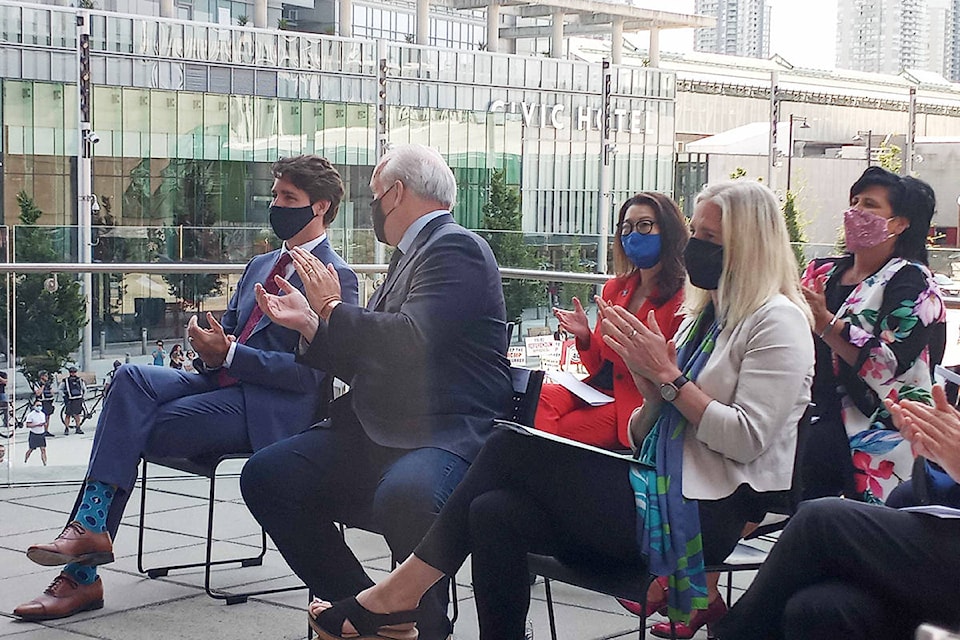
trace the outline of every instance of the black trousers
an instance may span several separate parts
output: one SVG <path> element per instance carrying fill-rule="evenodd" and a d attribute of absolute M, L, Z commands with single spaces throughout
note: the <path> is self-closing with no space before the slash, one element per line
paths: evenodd
<path fill-rule="evenodd" d="M 482 640 L 522 640 L 529 601 L 528 552 L 558 556 L 566 561 L 600 567 L 606 564 L 635 566 L 639 572 L 648 570 L 637 543 L 635 498 L 628 479 L 628 462 L 509 431 L 499 431 L 490 438 L 414 554 L 447 575 L 454 575 L 468 555 L 472 554 L 472 577 Z M 700 503 L 705 561 L 710 564 L 722 561 L 736 545 L 744 524 L 758 512 L 758 502 L 770 496 L 740 489 L 725 500 Z"/>
<path fill-rule="evenodd" d="M 402 450 L 383 447 L 369 440 L 346 401 L 331 405 L 332 427 L 316 428 L 266 447 L 249 459 L 241 475 L 241 491 L 250 510 L 267 531 L 294 572 L 321 598 L 333 601 L 352 596 L 374 584 L 343 539 L 334 521 L 382 532 L 397 562 L 410 555 L 467 471 L 470 463 L 451 453 L 437 448 Z M 445 640 L 452 629 L 446 615 L 449 582 L 445 579 L 431 589 L 421 602 L 421 614 L 418 624 L 422 640 Z"/>
<path fill-rule="evenodd" d="M 802 504 L 776 544 L 748 591 L 714 629 L 721 640 L 909 640 L 918 624 L 925 621 L 955 628 L 960 624 L 960 521 L 898 511 L 890 508 L 834 498 L 827 498 Z"/>

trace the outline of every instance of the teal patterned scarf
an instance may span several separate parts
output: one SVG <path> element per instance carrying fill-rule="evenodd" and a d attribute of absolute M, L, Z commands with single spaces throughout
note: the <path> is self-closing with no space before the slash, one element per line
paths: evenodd
<path fill-rule="evenodd" d="M 688 422 L 672 404 L 664 403 L 659 418 L 641 444 L 637 459 L 649 466 L 631 465 L 630 482 L 635 494 L 637 513 L 637 535 L 641 551 L 648 558 L 651 574 L 669 577 L 668 616 L 672 621 L 687 623 L 694 609 L 706 609 L 708 605 L 698 507 L 697 500 L 685 500 L 682 494 L 683 433 Z M 719 324 L 714 320 L 707 330 L 702 326 L 713 318 L 713 311 L 709 307 L 698 316 L 684 337 L 678 351 L 678 366 L 688 379 L 695 381 L 712 353 L 719 330 Z"/>

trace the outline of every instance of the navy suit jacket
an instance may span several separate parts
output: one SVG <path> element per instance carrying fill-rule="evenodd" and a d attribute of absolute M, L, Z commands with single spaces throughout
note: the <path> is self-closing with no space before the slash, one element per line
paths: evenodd
<path fill-rule="evenodd" d="M 437 447 L 472 461 L 491 431 L 494 419 L 503 415 L 513 393 L 506 353 L 507 344 L 504 300 L 499 272 L 493 253 L 484 239 L 458 225 L 448 213 L 429 222 L 365 309 L 354 304 L 338 304 L 327 323 L 322 322 L 306 353 L 300 359 L 350 382 L 352 408 L 369 439 L 383 446 L 404 449 Z"/>
<path fill-rule="evenodd" d="M 299 340 L 299 333 L 274 323 L 264 314 L 245 343 L 237 345 L 228 374 L 240 381 L 246 408 L 245 414 L 248 436 L 255 451 L 275 442 L 303 431 L 316 421 L 322 398 L 326 373 L 296 362 L 295 355 Z M 239 336 L 257 304 L 253 284 L 264 282 L 278 259 L 279 249 L 255 257 L 248 263 L 224 314 L 221 323 L 226 333 Z M 355 305 L 358 300 L 358 278 L 325 239 L 311 252 L 325 264 L 333 264 L 339 276 L 343 299 Z M 295 271 L 289 282 L 302 291 L 302 281 Z M 216 371 L 204 371 L 199 369 L 203 375 L 216 375 Z"/>

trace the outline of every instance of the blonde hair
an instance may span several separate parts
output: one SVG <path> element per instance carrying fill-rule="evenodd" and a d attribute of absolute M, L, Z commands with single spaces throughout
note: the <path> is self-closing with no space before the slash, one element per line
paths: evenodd
<path fill-rule="evenodd" d="M 799 267 L 790 246 L 787 228 L 775 195 L 769 188 L 755 181 L 740 179 L 708 185 L 697 195 L 696 204 L 711 202 L 720 209 L 723 246 L 723 270 L 717 293 L 717 315 L 723 324 L 736 325 L 754 312 L 779 292 L 801 309 L 812 326 L 812 315 L 800 289 Z M 685 300 L 687 313 L 699 313 L 711 299 L 710 292 L 690 285 Z"/>

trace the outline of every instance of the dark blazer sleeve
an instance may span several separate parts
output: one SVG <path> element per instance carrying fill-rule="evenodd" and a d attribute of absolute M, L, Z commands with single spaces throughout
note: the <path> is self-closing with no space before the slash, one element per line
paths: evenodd
<path fill-rule="evenodd" d="M 458 336 L 466 324 L 483 315 L 486 298 L 477 294 L 474 275 L 486 269 L 484 254 L 475 240 L 467 234 L 445 234 L 415 254 L 409 269 L 411 277 L 405 298 L 397 311 L 372 311 L 352 304 L 341 304 L 334 309 L 328 323 L 321 322 L 307 352 L 301 356 L 304 362 L 332 372 L 342 379 L 349 380 L 358 363 L 368 366 L 375 362 L 387 367 L 418 362 L 427 349 L 438 350 Z"/>
<path fill-rule="evenodd" d="M 283 351 L 256 348 L 245 344 L 238 344 L 229 371 L 230 375 L 244 382 L 255 384 L 263 387 L 298 391 L 306 393 L 315 392 L 325 376 L 325 370 L 319 370 L 298 362 L 292 350 Z M 355 305 L 358 301 L 358 282 L 356 274 L 343 262 L 335 264 L 341 285 L 341 296 L 345 303 Z"/>

